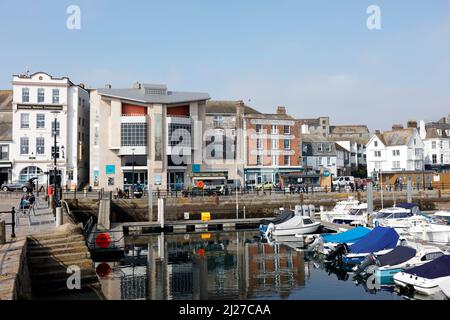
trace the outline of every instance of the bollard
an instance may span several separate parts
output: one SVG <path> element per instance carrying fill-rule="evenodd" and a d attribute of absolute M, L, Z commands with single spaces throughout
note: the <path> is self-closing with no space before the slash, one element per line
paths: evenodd
<path fill-rule="evenodd" d="M 11 226 L 12 230 L 11 234 L 11 238 L 15 238 L 16 237 L 15 230 L 16 221 L 15 220 L 15 207 L 12 207 L 11 214 Z"/>
<path fill-rule="evenodd" d="M 87 190 L 88 189 L 84 188 L 84 198 L 87 198 Z"/>
<path fill-rule="evenodd" d="M 6 226 L 5 221 L 0 221 L 0 245 L 5 244 L 6 242 Z"/>
<path fill-rule="evenodd" d="M 55 219 L 56 225 L 55 223 L 56 227 L 62 226 L 61 225 L 63 224 L 63 220 L 62 207 L 57 207 L 56 210 L 56 221 Z"/>

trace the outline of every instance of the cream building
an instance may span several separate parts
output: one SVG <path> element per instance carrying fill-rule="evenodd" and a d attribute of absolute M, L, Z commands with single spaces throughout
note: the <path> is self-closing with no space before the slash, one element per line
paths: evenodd
<path fill-rule="evenodd" d="M 34 177 L 39 177 L 40 184 L 53 184 L 54 160 L 55 153 L 57 160 L 57 173 L 61 178 L 61 186 L 70 188 L 81 187 L 88 180 L 89 164 L 88 146 L 89 138 L 89 92 L 85 90 L 83 85 L 75 85 L 67 77 L 57 78 L 43 72 L 38 72 L 31 75 L 14 75 L 12 83 L 13 87 L 12 113 L 13 141 L 11 145 L 12 175 L 12 181 L 25 181 Z M 56 151 L 54 147 L 54 134 L 56 128 Z"/>
<path fill-rule="evenodd" d="M 115 89 L 108 85 L 104 88 L 91 91 L 90 142 L 90 184 L 94 189 L 103 188 L 108 191 L 131 189 L 133 183 L 145 187 L 151 184 L 152 188 L 179 190 L 191 184 L 193 173 L 202 171 L 203 125 L 205 114 L 205 105 L 210 96 L 206 93 L 178 92 L 167 90 L 167 86 L 135 83 L 131 89 Z"/>

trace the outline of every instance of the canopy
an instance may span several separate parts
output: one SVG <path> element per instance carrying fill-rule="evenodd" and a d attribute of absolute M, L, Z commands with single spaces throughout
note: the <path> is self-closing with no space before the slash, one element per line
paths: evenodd
<path fill-rule="evenodd" d="M 396 231 L 392 228 L 382 227 L 378 226 L 369 233 L 364 237 L 359 240 L 349 247 L 350 253 L 371 253 L 380 251 L 385 249 L 396 248 L 399 237 Z"/>
<path fill-rule="evenodd" d="M 371 230 L 367 228 L 360 226 L 357 227 L 342 233 L 323 235 L 322 236 L 324 242 L 333 243 L 353 243 L 357 241 L 367 235 Z"/>
<path fill-rule="evenodd" d="M 413 248 L 406 246 L 398 246 L 391 251 L 377 258 L 380 263 L 380 266 L 388 266 L 386 265 L 394 266 L 405 262 L 413 258 L 416 254 L 416 250 Z"/>
<path fill-rule="evenodd" d="M 273 219 L 262 219 L 261 222 L 262 225 L 268 225 L 271 223 L 276 224 L 274 225 L 279 224 L 286 221 L 290 219 L 295 215 L 294 211 L 289 211 L 283 211 L 277 216 Z"/>
<path fill-rule="evenodd" d="M 395 206 L 406 209 L 411 209 L 415 207 L 419 207 L 419 205 L 414 203 L 400 203 Z"/>
<path fill-rule="evenodd" d="M 405 271 L 405 273 L 414 275 L 428 279 L 433 279 L 450 276 L 450 255 L 444 255 L 440 257 L 421 266 L 416 267 Z"/>

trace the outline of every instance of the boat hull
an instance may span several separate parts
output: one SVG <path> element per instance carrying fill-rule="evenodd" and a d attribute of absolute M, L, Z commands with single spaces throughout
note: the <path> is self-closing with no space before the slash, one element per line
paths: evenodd
<path fill-rule="evenodd" d="M 441 291 L 439 286 L 441 282 L 448 281 L 450 278 L 450 276 L 439 278 L 433 279 L 429 279 L 412 275 L 404 272 L 400 272 L 395 274 L 393 278 L 396 285 L 400 287 L 407 288 L 413 288 L 417 292 L 421 294 L 428 295 L 432 295 L 437 293 Z"/>
<path fill-rule="evenodd" d="M 304 234 L 308 234 L 316 232 L 320 226 L 320 222 L 315 222 L 315 223 L 308 225 L 300 227 L 284 228 L 283 229 L 275 227 L 272 233 L 275 236 L 286 236 L 295 235 L 300 234 L 298 235 Z"/>

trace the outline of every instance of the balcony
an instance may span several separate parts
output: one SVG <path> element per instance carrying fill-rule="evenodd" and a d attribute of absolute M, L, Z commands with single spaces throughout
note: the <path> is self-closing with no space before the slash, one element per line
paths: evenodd
<path fill-rule="evenodd" d="M 126 114 L 122 114 L 121 117 L 121 123 L 147 123 L 148 119 L 147 121 L 148 117 L 145 115 L 140 115 Z"/>

